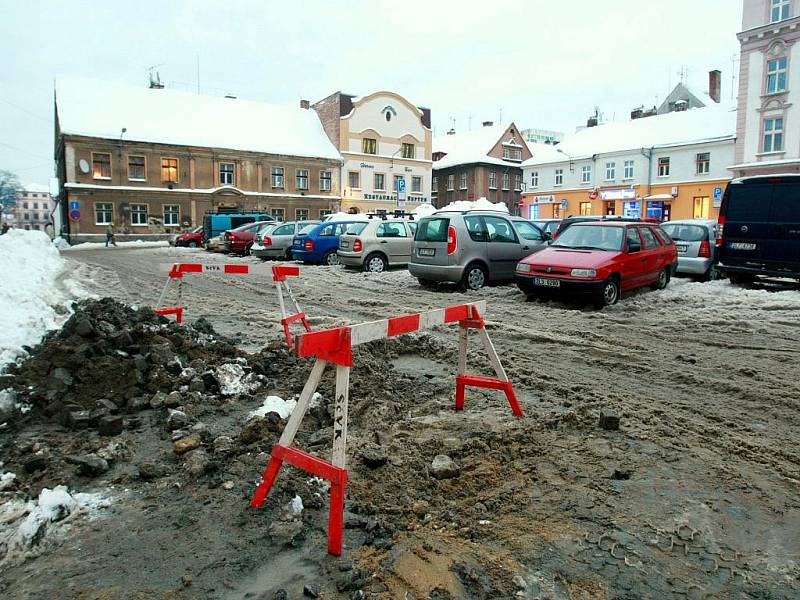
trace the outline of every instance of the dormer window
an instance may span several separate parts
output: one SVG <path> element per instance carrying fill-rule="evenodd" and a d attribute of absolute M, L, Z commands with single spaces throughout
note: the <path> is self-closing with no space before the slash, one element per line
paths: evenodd
<path fill-rule="evenodd" d="M 397 115 L 396 110 L 390 105 L 386 105 L 381 111 L 385 118 L 388 123 L 391 119 Z"/>

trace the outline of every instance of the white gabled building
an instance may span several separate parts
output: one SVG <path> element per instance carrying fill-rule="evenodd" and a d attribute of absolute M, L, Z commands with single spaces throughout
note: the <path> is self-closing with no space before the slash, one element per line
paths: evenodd
<path fill-rule="evenodd" d="M 702 217 L 715 217 L 724 186 L 730 179 L 729 165 L 733 159 L 736 123 L 736 113 L 730 106 L 712 105 L 707 107 L 675 112 L 621 122 L 607 123 L 582 129 L 555 146 L 537 145 L 531 149 L 534 156 L 523 164 L 525 190 L 523 194 L 523 214 L 530 218 L 562 218 L 569 215 L 588 215 L 611 214 L 657 218 L 663 220 Z"/>

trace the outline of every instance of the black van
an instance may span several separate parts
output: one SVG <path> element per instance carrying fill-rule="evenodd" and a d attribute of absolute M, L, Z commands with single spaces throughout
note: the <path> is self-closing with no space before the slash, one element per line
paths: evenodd
<path fill-rule="evenodd" d="M 766 175 L 735 179 L 729 183 L 722 200 L 719 217 L 720 243 L 718 269 L 734 283 L 752 282 L 759 276 L 792 278 L 800 280 L 800 175 Z"/>

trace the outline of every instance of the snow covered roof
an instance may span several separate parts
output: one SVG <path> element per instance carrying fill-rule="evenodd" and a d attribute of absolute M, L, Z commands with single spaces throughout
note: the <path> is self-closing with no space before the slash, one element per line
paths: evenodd
<path fill-rule="evenodd" d="M 37 193 L 49 193 L 50 189 L 48 185 L 33 183 L 24 186 L 24 191 L 28 192 Z"/>
<path fill-rule="evenodd" d="M 488 156 L 488 152 L 497 144 L 511 123 L 505 125 L 481 127 L 470 131 L 437 137 L 433 139 L 432 153 L 445 152 L 446 156 L 439 160 L 433 162 L 433 169 L 442 169 L 454 166 L 481 162 L 490 164 L 520 166 L 520 162 L 508 161 Z"/>
<path fill-rule="evenodd" d="M 341 159 L 340 155 L 325 133 L 316 111 L 296 107 L 275 105 L 245 100 L 207 96 L 169 89 L 154 89 L 89 79 L 59 79 L 56 83 L 56 102 L 61 133 L 109 139 L 158 143 L 195 146 L 318 158 Z"/>
<path fill-rule="evenodd" d="M 538 157 L 534 150 L 532 159 L 526 160 L 523 166 L 537 165 L 555 162 L 565 162 L 571 159 L 587 158 L 595 154 L 620 152 L 652 147 L 662 147 L 711 141 L 734 139 L 736 130 L 736 111 L 726 106 L 715 105 L 670 113 L 621 122 L 611 122 L 583 129 L 570 136 L 552 149 L 559 154 L 541 152 Z"/>

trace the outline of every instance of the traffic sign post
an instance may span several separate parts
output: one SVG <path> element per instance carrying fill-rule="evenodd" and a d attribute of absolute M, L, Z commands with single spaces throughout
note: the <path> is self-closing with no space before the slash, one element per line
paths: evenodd
<path fill-rule="evenodd" d="M 405 178 L 400 177 L 396 181 L 397 205 L 397 209 L 405 209 L 406 205 L 406 183 Z"/>
<path fill-rule="evenodd" d="M 718 208 L 721 206 L 722 194 L 722 187 L 715 187 L 713 197 L 713 207 Z"/>
<path fill-rule="evenodd" d="M 80 210 L 74 209 L 73 209 L 69 211 L 69 219 L 72 221 L 79 221 L 81 217 L 81 215 Z"/>

